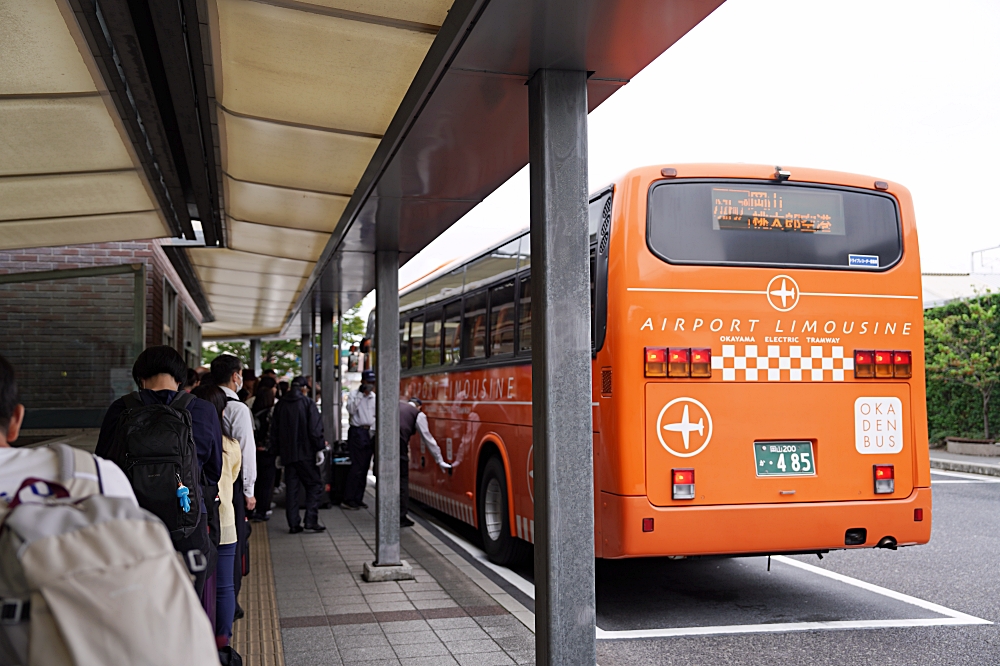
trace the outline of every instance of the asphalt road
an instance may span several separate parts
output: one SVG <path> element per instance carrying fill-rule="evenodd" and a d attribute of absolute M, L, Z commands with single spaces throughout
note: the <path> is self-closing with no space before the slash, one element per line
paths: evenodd
<path fill-rule="evenodd" d="M 788 664 L 847 665 L 1000 664 L 1000 478 L 935 472 L 933 476 L 934 519 L 930 544 L 893 551 L 872 549 L 831 552 L 820 561 L 815 555 L 772 559 L 769 572 L 766 558 L 660 559 L 598 563 L 597 592 L 599 666 L 650 665 L 777 665 Z M 436 522 L 474 543 L 475 534 L 440 519 Z M 530 580 L 530 570 L 517 573 Z"/>

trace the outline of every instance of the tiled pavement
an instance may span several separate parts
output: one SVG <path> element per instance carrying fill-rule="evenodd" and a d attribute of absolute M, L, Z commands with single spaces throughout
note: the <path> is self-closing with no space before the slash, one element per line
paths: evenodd
<path fill-rule="evenodd" d="M 534 664 L 534 634 L 522 621 L 530 622 L 530 614 L 421 527 L 402 529 L 402 557 L 413 566 L 415 581 L 368 583 L 361 580 L 363 562 L 373 560 L 374 517 L 370 510 L 349 512 L 336 508 L 320 512 L 320 520 L 329 528 L 323 534 L 303 533 L 289 536 L 282 511 L 278 510 L 267 524 L 285 662 L 289 666 L 378 666 L 385 665 L 418 666 Z"/>

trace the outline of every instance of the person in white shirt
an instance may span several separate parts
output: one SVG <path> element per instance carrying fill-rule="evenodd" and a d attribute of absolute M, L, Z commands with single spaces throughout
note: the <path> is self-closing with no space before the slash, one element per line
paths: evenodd
<path fill-rule="evenodd" d="M 61 479 L 59 454 L 55 449 L 46 447 L 34 448 L 12 448 L 11 444 L 18 439 L 24 415 L 24 407 L 19 403 L 15 373 L 11 364 L 0 355 L 0 507 L 9 504 L 25 479 L 33 477 L 57 482 Z M 96 465 L 99 488 L 105 496 L 129 499 L 137 505 L 134 493 L 128 480 L 120 468 L 112 462 L 93 455 Z"/>
<path fill-rule="evenodd" d="M 367 479 L 367 474 L 373 454 L 372 438 L 375 425 L 376 395 L 374 391 L 375 385 L 375 373 L 369 370 L 362 372 L 362 383 L 360 389 L 350 392 L 347 402 L 347 410 L 349 414 L 348 451 L 351 461 L 351 467 L 347 478 L 342 508 L 349 510 L 357 510 L 368 505 L 363 500 Z"/>
<path fill-rule="evenodd" d="M 423 402 L 418 398 L 410 398 L 409 402 L 413 404 L 419 411 L 416 417 L 415 426 L 417 432 L 421 438 L 421 447 L 430 450 L 432 456 L 442 472 L 447 472 L 453 466 L 444 460 L 440 448 L 435 439 L 429 430 L 427 417 L 423 410 Z"/>

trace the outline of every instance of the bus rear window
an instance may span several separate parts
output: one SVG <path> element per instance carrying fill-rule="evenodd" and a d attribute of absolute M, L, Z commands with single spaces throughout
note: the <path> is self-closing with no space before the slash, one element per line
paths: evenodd
<path fill-rule="evenodd" d="M 672 264 L 723 264 L 875 270 L 887 268 L 898 262 L 902 252 L 900 226 L 895 200 L 888 195 L 849 189 L 755 181 L 697 182 L 654 183 L 649 195 L 648 244 L 653 253 Z"/>

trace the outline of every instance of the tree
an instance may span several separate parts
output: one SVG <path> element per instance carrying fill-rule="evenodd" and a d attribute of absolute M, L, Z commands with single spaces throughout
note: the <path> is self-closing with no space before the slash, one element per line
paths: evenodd
<path fill-rule="evenodd" d="M 1000 304 L 987 293 L 959 303 L 954 313 L 938 318 L 925 317 L 926 370 L 929 378 L 969 386 L 979 392 L 981 398 L 983 433 L 986 440 L 991 437 L 988 409 L 992 393 L 1000 380 L 1000 336 L 997 331 L 1000 326 Z"/>
<path fill-rule="evenodd" d="M 261 345 L 262 363 L 262 370 L 274 370 L 279 377 L 301 374 L 301 341 L 293 339 L 287 340 L 263 340 Z"/>
<path fill-rule="evenodd" d="M 240 358 L 245 366 L 249 365 L 249 343 L 245 342 L 213 342 L 204 344 L 203 353 L 203 363 L 209 365 L 218 356 L 224 353 L 232 354 Z"/>
<path fill-rule="evenodd" d="M 346 312 L 342 316 L 342 337 L 343 343 L 348 345 L 359 344 L 365 334 L 366 322 L 357 314 L 360 307 L 360 303 Z"/>

